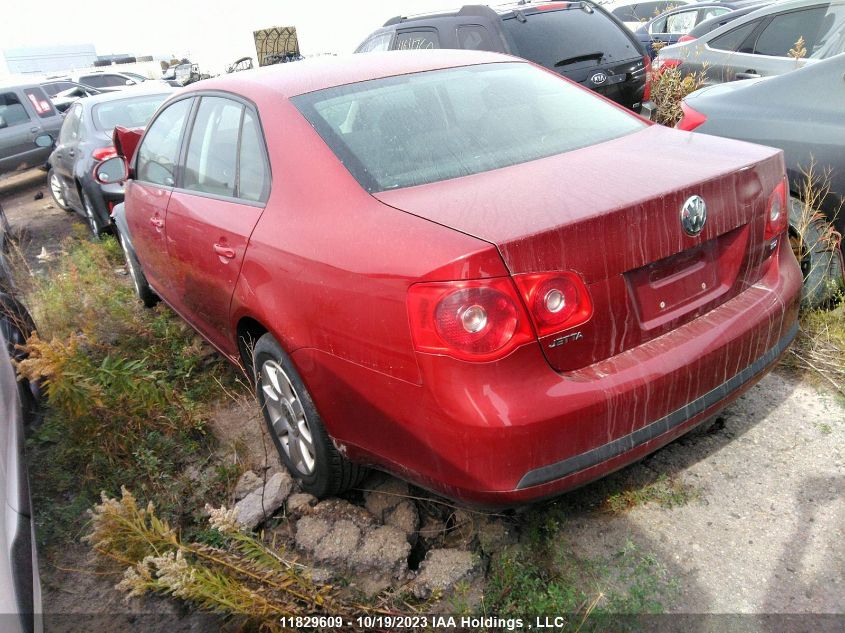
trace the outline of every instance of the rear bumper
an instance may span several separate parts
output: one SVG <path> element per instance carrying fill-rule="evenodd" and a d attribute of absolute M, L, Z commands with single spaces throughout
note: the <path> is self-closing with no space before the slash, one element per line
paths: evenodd
<path fill-rule="evenodd" d="M 502 507 L 518 505 L 558 494 L 606 475 L 667 444 L 712 415 L 751 386 L 773 366 L 795 335 L 802 277 L 787 240 L 783 239 L 761 281 L 708 313 L 642 345 L 578 371 L 558 373 L 550 368 L 537 344 L 524 346 L 499 362 L 477 364 L 429 355 L 418 355 L 423 384 L 415 385 L 392 379 L 313 350 L 300 350 L 293 355 L 333 438 L 351 459 L 372 464 L 447 496 L 481 506 Z"/>

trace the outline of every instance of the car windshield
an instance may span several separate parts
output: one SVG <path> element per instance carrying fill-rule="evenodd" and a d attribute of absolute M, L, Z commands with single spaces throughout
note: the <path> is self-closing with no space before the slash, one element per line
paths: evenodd
<path fill-rule="evenodd" d="M 580 8 L 567 9 L 524 14 L 520 20 L 513 16 L 502 21 L 505 31 L 512 42 L 515 54 L 550 69 L 566 70 L 569 65 L 587 60 L 591 63 L 605 64 L 639 58 L 641 54 L 623 29 L 605 14 L 597 10 L 588 11 Z"/>
<path fill-rule="evenodd" d="M 596 144 L 638 131 L 647 125 L 631 114 L 550 73 L 524 63 L 499 63 L 440 70 L 367 81 L 323 90 L 292 98 L 293 102 L 364 188 L 372 192 L 430 183 L 522 163 Z"/>
<path fill-rule="evenodd" d="M 117 126 L 128 127 L 126 128 L 142 127 L 146 125 L 155 111 L 168 95 L 164 94 L 156 94 L 103 102 L 95 105 L 93 109 L 93 118 L 95 125 L 98 130 L 110 132 Z"/>

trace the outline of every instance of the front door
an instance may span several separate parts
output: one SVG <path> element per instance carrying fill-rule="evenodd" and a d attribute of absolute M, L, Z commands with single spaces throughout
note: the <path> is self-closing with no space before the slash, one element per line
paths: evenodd
<path fill-rule="evenodd" d="M 172 285 L 169 281 L 167 249 L 165 239 L 168 204 L 176 181 L 178 160 L 184 130 L 193 100 L 186 98 L 174 102 L 165 108 L 150 125 L 142 140 L 135 159 L 133 180 L 128 183 L 125 194 L 125 211 L 132 244 L 145 275 L 150 284 L 162 298 L 169 302 L 173 299 Z"/>
<path fill-rule="evenodd" d="M 229 318 L 231 300 L 251 234 L 263 210 L 269 184 L 266 154 L 255 112 L 240 101 L 220 96 L 203 96 L 198 106 L 192 130 L 189 135 L 180 185 L 171 196 L 167 214 L 167 247 L 175 293 L 167 300 L 217 347 L 230 355 L 237 352 Z"/>

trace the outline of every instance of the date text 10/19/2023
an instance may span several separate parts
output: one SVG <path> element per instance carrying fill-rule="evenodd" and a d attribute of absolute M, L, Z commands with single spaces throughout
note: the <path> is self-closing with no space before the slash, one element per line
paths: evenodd
<path fill-rule="evenodd" d="M 529 618 L 505 618 L 490 616 L 405 615 L 367 615 L 348 619 L 338 616 L 307 616 L 283 617 L 280 622 L 283 627 L 298 629 L 342 629 L 354 627 L 370 630 L 374 629 L 389 630 L 407 630 L 494 629 L 506 631 L 541 630 L 551 630 L 560 629 L 571 623 L 571 619 L 561 616 L 540 616 Z"/>

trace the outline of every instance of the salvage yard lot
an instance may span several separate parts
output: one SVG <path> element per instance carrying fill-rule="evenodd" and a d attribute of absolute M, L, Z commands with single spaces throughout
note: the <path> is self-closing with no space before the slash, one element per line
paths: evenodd
<path fill-rule="evenodd" d="M 373 591 L 372 566 L 362 554 L 381 523 L 402 503 L 406 519 L 390 521 L 408 532 L 408 554 L 393 571 L 379 604 L 385 609 L 405 590 L 423 599 L 438 594 L 436 581 L 425 587 L 419 577 L 434 577 L 433 550 L 447 551 L 459 565 L 438 568 L 447 580 L 442 604 L 420 606 L 450 613 L 574 613 L 599 621 L 613 613 L 845 613 L 845 405 L 827 381 L 781 366 L 723 411 L 718 418 L 637 464 L 547 504 L 516 513 L 485 515 L 460 509 L 390 478 L 374 475 L 341 501 L 283 508 L 266 525 L 268 542 L 284 543 L 307 565 L 331 544 L 324 535 L 309 541 L 306 529 L 337 536 L 342 522 L 354 536 L 351 548 L 318 565 L 319 575 L 336 585 Z M 186 391 L 199 432 L 182 468 L 174 477 L 196 492 L 179 511 L 159 506 L 168 517 L 182 516 L 182 537 L 216 545 L 213 535 L 200 527 L 203 503 L 231 506 L 239 474 L 250 469 L 262 480 L 281 469 L 257 409 L 235 371 L 219 362 L 204 344 L 191 348 L 191 335 L 178 328 L 186 349 L 199 359 L 174 388 Z M 45 613 L 107 613 L 117 609 L 163 615 L 162 630 L 205 630 L 218 622 L 148 597 L 123 608 L 122 595 L 111 587 L 121 580 L 123 569 L 101 565 L 78 540 L 91 527 L 82 511 L 96 501 L 97 481 L 78 480 L 58 493 L 48 460 L 58 440 L 37 433 L 31 445 L 35 514 L 40 517 L 71 516 L 70 526 L 60 530 L 39 522 Z M 0 199 L 34 276 L 49 275 L 84 238 L 73 228 L 83 222 L 48 203 L 43 171 L 34 170 L 0 182 Z M 158 630 L 149 619 L 103 617 L 100 630 Z M 117 259 L 100 271 L 107 284 L 128 288 L 129 281 Z M 126 458 L 154 465 L 169 457 L 149 447 Z M 98 630 L 66 618 L 53 621 L 53 630 Z M 123 481 L 145 505 L 144 484 L 140 479 Z M 82 247 L 98 252 L 111 248 L 107 243 Z M 209 374 L 215 374 L 218 388 L 207 388 Z M 167 309 L 152 318 L 170 323 Z M 113 497 L 121 492 L 114 485 L 105 492 Z M 377 486 L 388 494 L 364 492 Z M 44 248 L 49 259 L 37 257 Z"/>

